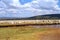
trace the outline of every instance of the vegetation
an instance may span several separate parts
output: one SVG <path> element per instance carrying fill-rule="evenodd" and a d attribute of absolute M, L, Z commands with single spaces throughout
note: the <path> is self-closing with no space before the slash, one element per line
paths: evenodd
<path fill-rule="evenodd" d="M 2 20 L 5 20 L 4 18 L 2 20 L 0 20 L 0 25 L 3 25 L 0 29 L 0 40 L 60 40 L 59 38 L 60 38 L 60 28 L 37 28 L 37 27 L 36 28 L 32 26 L 19 26 L 19 27 L 13 26 L 13 27 L 12 26 L 5 27 L 3 28 L 4 25 L 8 24 L 7 25 L 10 25 L 13 24 L 16 25 L 17 24 L 18 25 L 18 24 L 21 24 L 21 25 L 24 24 L 24 25 L 27 24 L 28 25 L 28 24 L 41 24 L 42 23 L 43 24 L 49 23 L 50 24 L 50 23 L 53 24 L 53 23 L 60 23 L 60 20 L 59 21 L 58 20 L 53 21 L 53 20 L 49 20 L 48 21 L 46 20 L 44 21 L 44 20 L 40 20 L 40 19 L 59 19 L 60 18 L 60 15 L 58 13 L 57 16 L 55 16 L 56 14 L 53 14 L 53 15 L 42 15 L 42 16 L 35 16 L 35 17 L 31 17 L 31 18 L 21 18 L 22 21 L 19 20 L 18 22 L 18 19 L 20 19 L 20 18 L 15 18 L 13 19 L 13 18 L 11 18 L 12 20 L 15 20 L 15 21 L 8 21 L 8 20 L 10 20 L 10 19 L 6 18 L 7 20 L 4 22 Z M 29 20 L 29 22 L 27 21 L 25 22 L 23 21 L 23 19 L 25 20 L 25 19 L 28 20 L 28 19 L 32 19 L 33 21 Z M 34 19 L 39 19 L 40 21 L 34 21 Z M 17 19 L 15 20 L 15 19 Z M 17 20 L 17 21 L 16 20 Z M 6 21 L 7 21 L 7 22 Z M 45 26 L 44 27 L 45 27 Z M 48 26 L 49 27 L 49 26 Z"/>
<path fill-rule="evenodd" d="M 56 19 L 60 19 L 60 14 L 48 14 L 46 15 L 40 15 L 27 18 L 21 18 L 21 20 L 40 20 L 45 19 L 43 20 L 47 19 L 50 20 L 48 19 L 52 20 L 51 19 L 55 20 Z"/>
<path fill-rule="evenodd" d="M 24 27 L 23 26 L 21 27 L 10 27 L 4 28 L 0 28 L 0 40 L 40 40 L 39 35 L 45 33 L 45 34 L 50 32 L 51 31 L 55 32 L 52 30 L 57 30 L 53 28 L 34 28 L 29 26 L 28 28 L 28 26 Z"/>
<path fill-rule="evenodd" d="M 0 20 L 37 20 L 48 19 L 60 19 L 60 14 L 49 14 L 45 15 L 41 15 L 30 17 L 25 18 L 15 17 L 4 17 L 0 18 Z"/>

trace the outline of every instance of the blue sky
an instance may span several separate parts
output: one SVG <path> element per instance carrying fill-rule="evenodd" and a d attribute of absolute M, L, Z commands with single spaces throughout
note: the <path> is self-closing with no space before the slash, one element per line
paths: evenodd
<path fill-rule="evenodd" d="M 32 0 L 31 0 L 19 0 L 19 1 L 23 6 L 25 3 L 32 2 Z"/>
<path fill-rule="evenodd" d="M 40 15 L 53 14 L 60 14 L 60 0 L 0 0 L 0 17 L 30 17 Z"/>
<path fill-rule="evenodd" d="M 58 0 L 58 4 L 60 8 L 60 0 Z"/>

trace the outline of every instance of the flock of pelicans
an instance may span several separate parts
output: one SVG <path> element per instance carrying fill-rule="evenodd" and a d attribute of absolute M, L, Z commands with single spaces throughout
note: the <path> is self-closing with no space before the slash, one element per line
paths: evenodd
<path fill-rule="evenodd" d="M 43 25 L 42 24 L 44 25 L 49 24 L 60 24 L 60 20 L 4 20 L 2 21 L 1 19 L 0 24 L 0 26 L 13 25 L 37 25 L 35 24 L 39 25 Z"/>

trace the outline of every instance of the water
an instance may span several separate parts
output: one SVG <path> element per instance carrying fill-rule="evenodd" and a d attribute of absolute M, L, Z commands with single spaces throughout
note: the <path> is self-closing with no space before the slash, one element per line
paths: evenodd
<path fill-rule="evenodd" d="M 33 27 L 40 28 L 60 28 L 60 25 L 32 25 Z"/>

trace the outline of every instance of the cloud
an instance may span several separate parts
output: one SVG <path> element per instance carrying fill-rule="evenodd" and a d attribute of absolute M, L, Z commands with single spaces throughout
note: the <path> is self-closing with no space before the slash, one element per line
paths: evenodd
<path fill-rule="evenodd" d="M 58 0 L 34 0 L 31 2 L 29 2 L 23 5 L 18 1 L 20 0 L 1 0 L 0 3 L 0 17 L 28 17 L 40 15 L 51 14 L 55 14 L 60 13 L 60 9 L 57 3 L 58 3 Z"/>
<path fill-rule="evenodd" d="M 58 0 L 35 0 L 31 3 L 31 7 L 35 8 L 35 9 L 39 9 L 42 10 L 42 12 L 45 12 L 45 14 L 57 14 L 57 13 L 60 13 L 59 11 L 60 11 L 60 9 L 57 3 L 58 3 Z M 43 14 L 44 14 L 44 13 Z"/>
<path fill-rule="evenodd" d="M 31 5 L 32 5 L 33 8 L 40 9 L 50 9 L 48 10 L 55 8 L 56 4 L 58 6 L 57 4 L 58 0 L 36 0 L 34 1 L 33 1 Z M 34 7 L 34 5 L 35 5 L 35 6 Z"/>

